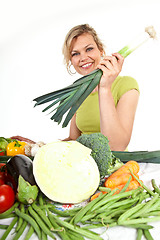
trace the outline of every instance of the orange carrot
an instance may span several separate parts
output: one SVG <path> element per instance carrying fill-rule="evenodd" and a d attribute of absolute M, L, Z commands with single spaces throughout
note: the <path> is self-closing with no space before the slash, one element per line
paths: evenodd
<path fill-rule="evenodd" d="M 132 180 L 129 185 L 127 189 L 127 191 L 134 189 L 137 189 L 140 185 L 137 180 Z"/>
<path fill-rule="evenodd" d="M 133 179 L 134 179 L 132 175 L 128 173 L 123 173 L 122 175 L 118 176 L 112 176 L 112 175 L 106 179 L 105 184 L 104 182 L 105 187 L 109 188 L 113 188 L 120 185 L 125 184 L 128 182 L 130 175 L 132 178 Z"/>
<path fill-rule="evenodd" d="M 138 162 L 132 160 L 130 161 L 129 161 L 126 163 L 111 175 L 112 177 L 114 176 L 118 176 L 124 173 L 130 173 L 130 169 L 134 174 L 137 174 L 139 172 L 140 168 L 139 164 L 138 163 Z"/>
<path fill-rule="evenodd" d="M 102 192 L 98 192 L 91 196 L 90 200 L 92 201 L 93 200 L 96 198 L 102 193 L 104 194 L 108 192 L 102 191 L 104 192 L 100 191 Z"/>
<path fill-rule="evenodd" d="M 126 191 L 129 191 L 133 189 L 138 189 L 136 188 L 140 187 L 140 185 L 137 180 L 132 180 L 129 184 L 128 189 L 127 187 Z M 117 188 L 118 190 L 113 194 L 116 194 L 120 192 L 123 188 L 125 185 L 126 184 L 122 184 L 122 185 L 117 186 L 113 188 L 110 189 L 113 190 Z"/>
<path fill-rule="evenodd" d="M 94 193 L 96 194 L 92 195 L 90 199 L 91 201 L 98 197 L 101 193 L 102 192 L 97 192 L 99 193 Z"/>

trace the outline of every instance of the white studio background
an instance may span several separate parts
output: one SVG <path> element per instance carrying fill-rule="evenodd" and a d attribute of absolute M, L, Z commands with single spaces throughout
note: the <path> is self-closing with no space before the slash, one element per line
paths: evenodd
<path fill-rule="evenodd" d="M 61 0 L 57 1 L 51 0 L 30 0 L 26 1 L 22 0 L 0 0 L 0 110 L 0 136 L 9 137 L 15 135 L 20 135 L 38 141 L 49 142 L 67 137 L 69 133 L 69 127 L 63 128 L 55 122 L 50 120 L 50 116 L 40 112 L 43 108 L 39 107 L 33 108 L 34 104 L 32 100 L 40 95 L 48 93 L 66 86 L 70 84 L 79 77 L 78 75 L 70 76 L 67 72 L 63 63 L 62 48 L 65 35 L 75 25 L 84 23 L 88 23 L 95 28 L 103 42 L 105 43 L 108 54 L 118 51 L 138 34 L 144 31 L 145 27 L 152 24 L 155 28 L 159 38 L 160 32 L 160 0 L 84 0 L 78 1 L 70 0 L 66 1 Z M 156 41 L 150 40 L 129 56 L 125 61 L 121 75 L 129 75 L 133 77 L 138 81 L 141 93 L 134 126 L 132 138 L 129 146 L 129 150 L 155 150 L 160 149 L 160 144 L 159 140 L 160 132 L 160 105 L 159 88 L 160 76 L 159 72 L 160 68 L 160 39 Z"/>

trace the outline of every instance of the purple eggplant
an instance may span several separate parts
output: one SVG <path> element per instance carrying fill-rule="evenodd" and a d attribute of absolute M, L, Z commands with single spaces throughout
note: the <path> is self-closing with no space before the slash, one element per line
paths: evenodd
<path fill-rule="evenodd" d="M 7 169 L 7 171 L 13 178 L 17 187 L 18 187 L 18 181 L 20 174 L 24 179 L 24 180 L 28 182 L 32 185 L 36 185 L 35 179 L 33 173 L 33 167 L 32 160 L 28 157 L 24 155 L 20 154 L 19 154 L 12 157 L 8 160 L 6 165 Z"/>

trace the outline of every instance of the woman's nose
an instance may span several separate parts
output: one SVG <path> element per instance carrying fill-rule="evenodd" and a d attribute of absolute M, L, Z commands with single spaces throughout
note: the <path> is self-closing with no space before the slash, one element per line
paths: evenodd
<path fill-rule="evenodd" d="M 80 61 L 84 61 L 88 58 L 88 54 L 85 52 L 84 52 L 80 54 Z"/>

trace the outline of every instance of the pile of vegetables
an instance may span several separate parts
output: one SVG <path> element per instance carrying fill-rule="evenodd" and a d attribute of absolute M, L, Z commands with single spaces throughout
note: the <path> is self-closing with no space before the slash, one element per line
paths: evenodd
<path fill-rule="evenodd" d="M 43 112 L 52 109 L 50 113 L 51 113 L 56 112 L 51 116 L 51 120 L 53 120 L 59 124 L 61 123 L 63 117 L 67 112 L 67 114 L 64 121 L 62 125 L 62 127 L 66 127 L 73 116 L 82 103 L 95 88 L 98 85 L 102 75 L 102 71 L 99 69 L 96 70 L 87 75 L 82 77 L 69 86 L 59 90 L 43 95 L 34 99 L 35 103 L 36 101 L 35 106 L 36 106 L 50 102 L 51 102 L 48 106 L 43 109 Z M 156 38 L 156 33 L 153 27 L 154 26 L 150 26 L 145 28 L 145 34 L 141 36 L 120 50 L 119 52 L 124 58 L 126 57 L 150 38 Z"/>
<path fill-rule="evenodd" d="M 141 239 L 143 234 L 148 240 L 152 239 L 150 231 L 153 227 L 149 222 L 160 221 L 160 190 L 153 178 L 151 181 L 153 189 L 148 189 L 139 178 L 139 168 L 138 159 L 146 161 L 160 159 L 160 151 L 146 152 L 135 152 L 135 160 L 134 153 L 112 152 L 109 147 L 108 140 L 102 133 L 96 133 L 83 135 L 75 141 L 66 142 L 62 141 L 58 141 L 44 145 L 38 151 L 33 161 L 28 157 L 22 154 L 18 154 L 9 158 L 6 163 L 1 164 L 1 176 L 0 197 L 0 219 L 12 218 L 10 225 L 0 224 L 0 229 L 4 229 L 2 240 L 7 238 L 18 239 L 22 234 L 26 234 L 25 239 L 30 239 L 33 233 L 40 239 L 47 239 L 47 235 L 56 240 L 57 235 L 63 240 L 82 239 L 86 238 L 99 240 L 103 239 L 99 234 L 95 232 L 96 228 L 104 227 L 108 228 L 116 226 L 123 226 L 137 229 L 137 240 Z M 77 203 L 87 199 L 89 200 L 85 207 L 76 207 L 70 210 L 60 211 L 56 206 L 56 202 L 65 203 Z M 99 185 L 101 177 L 105 175 L 103 185 Z M 126 158 L 123 163 L 123 156 L 126 156 Z M 13 192 L 6 191 L 7 188 Z M 1 197 L 5 194 L 5 198 Z M 1 199 L 5 199 L 4 203 Z M 28 231 L 24 231 L 27 227 Z M 101 169 L 102 162 L 104 163 Z M 133 160 L 126 160 L 128 158 Z"/>
<path fill-rule="evenodd" d="M 0 214 L 0 219 L 11 218 L 12 220 L 10 225 L 1 224 L 0 228 L 5 230 L 0 240 L 5 240 L 9 235 L 11 239 L 19 239 L 22 234 L 25 234 L 25 238 L 26 240 L 31 238 L 32 234 L 36 234 L 39 239 L 47 239 L 47 235 L 53 239 L 58 235 L 61 240 L 69 240 L 76 239 L 83 240 L 85 236 L 89 239 L 98 240 L 104 239 L 95 230 L 101 227 L 106 227 L 106 229 L 117 226 L 133 228 L 137 230 L 137 240 L 140 240 L 143 234 L 147 240 L 153 239 L 149 230 L 154 227 L 148 223 L 160 221 L 160 191 L 153 178 L 152 181 L 153 190 L 148 189 L 143 183 L 142 181 L 137 178 L 139 182 L 140 186 L 139 188 L 126 191 L 129 181 L 126 184 L 122 190 L 118 193 L 116 193 L 116 189 L 112 190 L 109 188 L 103 187 L 99 187 L 99 189 L 102 193 L 96 198 L 88 203 L 86 206 L 64 211 L 58 210 L 56 206 L 52 203 L 40 192 L 36 201 L 29 205 L 17 202 L 8 210 Z M 133 177 L 136 177 L 132 172 Z M 28 231 L 25 231 L 27 227 Z"/>

